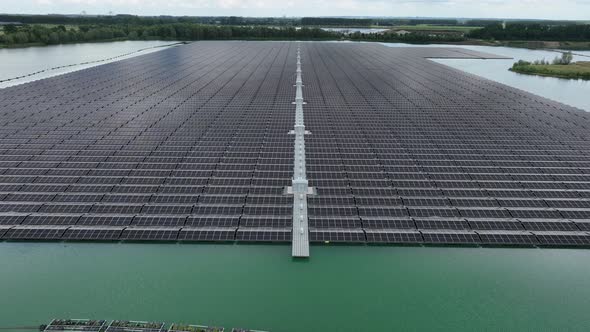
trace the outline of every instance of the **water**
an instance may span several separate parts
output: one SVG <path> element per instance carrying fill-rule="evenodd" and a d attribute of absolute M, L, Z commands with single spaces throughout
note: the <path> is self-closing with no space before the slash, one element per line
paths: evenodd
<path fill-rule="evenodd" d="M 265 329 L 277 332 L 314 331 L 481 331 L 485 330 L 534 331 L 548 330 L 586 331 L 590 329 L 588 276 L 590 272 L 590 250 L 545 249 L 451 248 L 340 246 L 313 246 L 310 261 L 291 261 L 288 245 L 140 244 L 0 243 L 0 288 L 0 327 L 36 325 L 56 317 L 155 320 Z"/>
<path fill-rule="evenodd" d="M 313 246 L 310 261 L 292 261 L 288 245 L 139 244 L 41 243 L 0 243 L 0 327 L 39 325 L 57 317 L 70 318 L 157 320 L 284 331 L 468 331 L 500 330 L 515 331 L 590 331 L 590 288 L 587 283 L 590 272 L 590 250 L 341 246 Z M 25 74 L 42 68 L 108 57 L 157 44 L 157 42 L 123 42 L 115 43 L 72 45 L 39 48 L 0 50 L 0 72 L 3 77 Z M 536 93 L 580 107 L 590 91 L 586 82 L 518 75 L 507 71 L 513 60 L 444 60 L 445 64 L 524 89 L 546 89 Z M 554 57 L 556 53 L 516 49 L 469 46 L 476 50 L 530 60 Z"/>
<path fill-rule="evenodd" d="M 328 31 L 341 32 L 347 34 L 358 32 L 366 34 L 371 34 L 384 32 L 389 30 L 391 29 L 375 28 L 320 28 L 323 30 Z"/>
<path fill-rule="evenodd" d="M 509 60 L 501 59 L 486 60 L 472 59 L 434 59 L 433 61 L 480 76 L 517 88 L 572 106 L 585 110 L 590 112 L 590 80 L 575 80 L 527 75 L 515 73 L 508 70 L 516 61 L 521 60 L 531 61 L 544 59 L 550 61 L 561 54 L 557 52 L 504 47 L 443 45 L 421 45 L 395 44 L 384 43 L 383 45 L 394 47 L 459 47 L 514 58 Z M 590 51 L 574 51 L 575 54 L 581 54 L 574 57 L 574 61 L 590 61 Z"/>
<path fill-rule="evenodd" d="M 148 48 L 152 48 L 123 57 L 107 61 L 52 70 L 37 74 L 33 76 L 6 82 L 0 82 L 0 88 L 6 87 L 82 69 L 138 55 L 145 54 L 163 49 L 159 46 L 172 44 L 172 41 L 123 41 L 117 42 L 74 44 L 8 49 L 0 49 L 0 81 L 25 75 L 55 67 L 63 66 L 85 62 L 96 61 L 133 52 Z"/>

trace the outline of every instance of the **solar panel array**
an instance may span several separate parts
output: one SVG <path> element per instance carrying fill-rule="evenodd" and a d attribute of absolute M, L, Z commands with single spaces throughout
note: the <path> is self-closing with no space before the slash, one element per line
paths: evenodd
<path fill-rule="evenodd" d="M 309 184 L 317 188 L 318 196 L 308 198 L 311 241 L 328 241 L 386 243 L 550 245 L 589 245 L 588 222 L 590 215 L 590 115 L 582 111 L 430 61 L 426 57 L 458 57 L 455 50 L 436 48 L 387 48 L 379 45 L 311 43 L 306 45 L 303 67 L 307 105 L 305 109 L 306 127 L 314 134 L 305 140 Z M 460 57 L 489 57 L 472 51 L 464 51 Z"/>
<path fill-rule="evenodd" d="M 198 42 L 35 82 L 0 90 L 0 240 L 257 241 L 290 242 L 294 199 L 284 194 L 293 174 L 293 136 L 287 134 L 294 126 L 296 44 L 287 42 Z M 316 242 L 529 245 L 590 245 L 590 117 L 589 113 L 429 61 L 428 57 L 487 58 L 486 54 L 437 48 L 389 48 L 376 44 L 332 43 L 301 43 L 305 101 L 306 149 L 307 178 L 318 194 L 308 197 L 309 239 Z"/>
<path fill-rule="evenodd" d="M 293 128 L 294 118 L 293 108 L 296 46 L 290 43 L 205 42 L 175 48 L 2 90 L 0 96 L 0 233 L 3 239 L 32 239 L 162 241 L 290 241 L 292 197 L 283 195 L 284 187 L 289 185 L 293 166 L 293 137 L 286 134 Z"/>

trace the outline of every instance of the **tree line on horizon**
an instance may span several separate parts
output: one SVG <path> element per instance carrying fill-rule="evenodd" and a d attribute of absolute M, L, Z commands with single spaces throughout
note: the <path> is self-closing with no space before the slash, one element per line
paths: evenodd
<path fill-rule="evenodd" d="M 218 40 L 241 39 L 299 39 L 303 40 L 330 39 L 338 38 L 341 34 L 316 28 L 273 27 L 257 26 L 220 26 L 184 23 L 173 23 L 147 26 L 129 25 L 101 25 L 70 27 L 62 25 L 51 27 L 40 25 L 29 25 L 18 28 L 8 25 L 4 27 L 4 34 L 0 35 L 0 44 L 10 45 L 35 44 L 49 45 L 82 42 L 124 40 L 152 40 L 156 39 L 167 40 Z"/>
<path fill-rule="evenodd" d="M 549 24 L 508 23 L 506 24 L 491 24 L 480 29 L 472 30 L 466 37 L 479 39 L 512 40 L 538 40 L 561 41 L 586 41 L 590 40 L 590 24 L 549 25 Z"/>
<path fill-rule="evenodd" d="M 178 23 L 188 23 L 218 25 L 263 25 L 286 26 L 349 26 L 347 27 L 376 25 L 385 26 L 408 25 L 447 25 L 452 26 L 457 25 L 483 27 L 494 24 L 501 24 L 505 20 L 491 19 L 468 19 L 464 20 L 454 19 L 424 18 L 349 18 L 327 17 L 253 17 L 231 16 L 141 16 L 124 14 L 112 15 L 60 15 L 56 14 L 44 15 L 0 14 L 0 22 L 17 22 L 21 24 L 44 24 L 67 25 L 90 25 L 94 24 L 109 25 L 129 24 L 136 25 L 156 25 Z M 573 25 L 579 23 L 575 21 L 524 20 L 523 20 L 516 21 L 528 24 L 565 25 Z"/>
<path fill-rule="evenodd" d="M 188 41 L 201 40 L 220 40 L 241 39 L 264 40 L 337 40 L 343 39 L 359 41 L 368 41 L 426 43 L 459 42 L 465 40 L 464 36 L 455 34 L 433 34 L 426 31 L 415 31 L 402 35 L 391 33 L 375 34 L 358 32 L 350 34 L 334 31 L 327 31 L 315 25 L 306 25 L 300 28 L 291 26 L 247 25 L 219 25 L 183 22 L 167 23 L 155 23 L 150 20 L 151 24 L 137 24 L 133 23 L 66 25 L 34 24 L 18 25 L 8 24 L 3 26 L 3 34 L 0 34 L 0 45 L 6 46 L 35 45 L 46 45 L 100 41 L 129 40 L 184 40 Z M 504 24 L 496 23 L 470 31 L 465 37 L 479 39 L 514 40 L 543 40 L 586 41 L 590 40 L 590 25 L 579 24 L 573 25 L 549 25 L 522 23 L 510 23 Z M 332 20 L 330 24 L 339 24 L 344 21 Z M 318 21 L 309 21 L 309 23 L 318 23 Z M 366 21 L 354 21 L 360 24 Z"/>
<path fill-rule="evenodd" d="M 290 27 L 244 26 L 223 26 L 183 23 L 148 25 L 84 25 L 76 27 L 68 27 L 61 25 L 51 27 L 42 25 L 28 25 L 20 27 L 9 25 L 4 26 L 4 34 L 0 35 L 0 45 L 13 46 L 32 44 L 47 45 L 100 41 L 129 40 L 182 40 L 186 41 L 246 39 L 257 40 L 338 40 L 343 39 L 361 41 L 402 42 L 415 43 L 440 42 L 450 42 L 462 40 L 462 37 L 452 36 L 433 36 L 421 33 L 413 33 L 401 36 L 391 33 L 381 34 L 359 33 L 346 34 L 336 31 L 328 31 L 315 27 L 304 27 L 300 28 Z"/>

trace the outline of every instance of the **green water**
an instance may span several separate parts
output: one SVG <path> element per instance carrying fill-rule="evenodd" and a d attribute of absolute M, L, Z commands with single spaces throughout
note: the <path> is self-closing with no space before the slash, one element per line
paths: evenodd
<path fill-rule="evenodd" d="M 310 261 L 293 261 L 290 257 L 290 247 L 273 245 L 101 244 L 69 243 L 0 243 L 0 327 L 38 325 L 55 317 L 78 318 L 154 320 L 264 329 L 274 331 L 497 331 L 590 331 L 590 250 L 544 249 L 448 248 L 350 246 L 313 246 Z"/>

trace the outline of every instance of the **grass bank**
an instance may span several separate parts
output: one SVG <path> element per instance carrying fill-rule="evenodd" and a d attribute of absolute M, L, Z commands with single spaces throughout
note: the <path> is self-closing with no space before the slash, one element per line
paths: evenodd
<path fill-rule="evenodd" d="M 561 78 L 590 80 L 590 62 L 577 62 L 567 65 L 539 64 L 516 65 L 509 69 L 512 71 L 523 74 L 544 76 Z"/>

